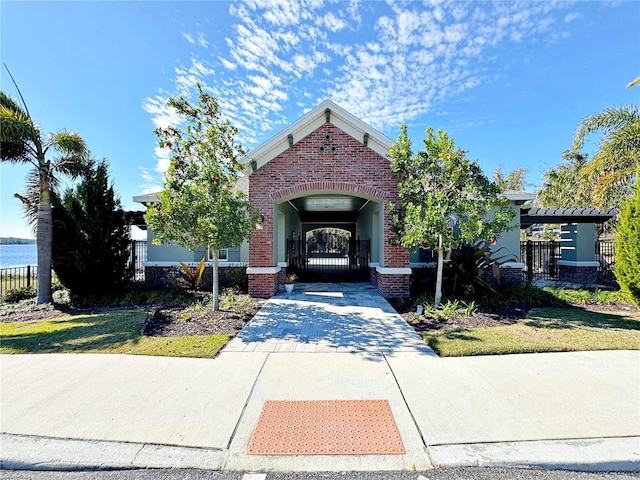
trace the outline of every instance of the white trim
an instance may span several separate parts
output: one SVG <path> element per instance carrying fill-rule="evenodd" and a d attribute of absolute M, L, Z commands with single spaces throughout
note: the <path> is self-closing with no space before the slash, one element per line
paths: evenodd
<path fill-rule="evenodd" d="M 525 265 L 524 263 L 518 262 L 505 262 L 504 264 L 500 265 L 499 264 L 499 268 L 510 269 L 520 269 L 520 270 L 524 269 Z"/>
<path fill-rule="evenodd" d="M 288 266 L 288 262 L 284 261 L 286 262 L 279 262 L 278 261 L 277 266 L 283 268 L 287 268 Z"/>
<path fill-rule="evenodd" d="M 156 192 L 154 193 L 149 193 L 133 196 L 133 200 L 134 202 L 143 204 L 150 203 L 155 203 L 160 201 L 159 195 L 160 196 L 162 192 Z"/>
<path fill-rule="evenodd" d="M 173 262 L 167 261 L 165 262 L 144 262 L 144 267 L 177 267 L 181 266 L 180 262 Z M 221 261 L 218 266 L 223 268 L 228 267 L 246 267 L 246 262 L 233 262 Z M 191 267 L 196 266 L 200 263 L 198 262 L 192 261 L 190 262 L 182 262 Z M 214 263 L 211 261 L 206 261 L 205 264 L 206 267 L 211 267 Z"/>
<path fill-rule="evenodd" d="M 247 267 L 247 269 L 246 273 L 249 274 L 276 274 L 280 272 L 282 267 L 278 266 L 276 267 Z"/>
<path fill-rule="evenodd" d="M 380 266 L 380 263 L 378 262 L 369 262 L 369 267 L 371 268 L 375 268 Z"/>
<path fill-rule="evenodd" d="M 600 267 L 600 263 L 597 261 L 576 261 L 562 260 L 558 260 L 556 264 L 559 266 L 563 266 L 584 267 Z"/>
<path fill-rule="evenodd" d="M 508 200 L 516 202 L 524 202 L 534 200 L 537 196 L 533 193 L 526 192 L 520 191 L 507 191 L 503 194 Z"/>
<path fill-rule="evenodd" d="M 377 268 L 376 266 L 376 272 L 383 275 L 410 275 L 412 272 L 411 268 L 402 268 L 382 267 L 378 266 Z"/>

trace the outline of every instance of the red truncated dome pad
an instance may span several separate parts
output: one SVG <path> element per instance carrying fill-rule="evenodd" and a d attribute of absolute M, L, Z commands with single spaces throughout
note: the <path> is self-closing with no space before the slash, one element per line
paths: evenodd
<path fill-rule="evenodd" d="M 387 400 L 324 400 L 322 401 L 266 401 L 263 407 L 249 444 L 246 454 L 255 455 L 374 455 L 405 454 L 405 449 L 392 413 Z"/>

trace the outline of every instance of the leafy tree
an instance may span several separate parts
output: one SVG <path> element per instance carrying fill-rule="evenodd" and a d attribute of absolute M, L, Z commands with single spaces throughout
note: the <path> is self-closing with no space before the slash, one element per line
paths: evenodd
<path fill-rule="evenodd" d="M 636 184 L 631 195 L 624 203 L 619 215 L 619 223 L 616 237 L 615 268 L 614 272 L 622 291 L 637 305 L 640 306 L 640 186 Z M 635 174 L 640 175 L 640 167 Z"/>
<path fill-rule="evenodd" d="M 192 105 L 183 96 L 169 99 L 168 103 L 186 124 L 186 128 L 170 127 L 156 129 L 160 147 L 171 151 L 170 165 L 165 174 L 164 189 L 159 198 L 159 202 L 149 207 L 144 217 L 157 236 L 155 243 L 174 242 L 180 246 L 194 250 L 206 244 L 212 250 L 213 264 L 213 310 L 219 310 L 218 287 L 218 249 L 239 245 L 249 236 L 257 218 L 251 218 L 249 201 L 244 193 L 234 188 L 241 170 L 238 159 L 244 155 L 244 150 L 236 141 L 237 129 L 221 117 L 218 101 L 198 84 L 199 97 L 197 105 Z"/>
<path fill-rule="evenodd" d="M 52 223 L 51 195 L 57 184 L 57 175 L 62 174 L 76 176 L 86 163 L 88 156 L 88 149 L 83 139 L 76 132 L 59 131 L 45 136 L 34 122 L 26 107 L 22 108 L 19 104 L 3 92 L 0 92 L 0 159 L 5 162 L 33 164 L 34 169 L 29 178 L 27 188 L 29 194 L 20 198 L 26 201 L 27 211 L 35 221 L 38 267 L 38 287 L 37 304 L 52 302 L 51 285 Z"/>
<path fill-rule="evenodd" d="M 68 189 L 61 198 L 57 195 L 53 196 L 54 213 L 53 232 L 53 267 L 62 284 L 69 289 L 72 295 L 84 298 L 91 295 L 114 292 L 123 288 L 127 278 L 127 267 L 130 246 L 129 227 L 120 203 L 114 192 L 113 185 L 109 185 L 107 161 L 102 161 L 96 164 L 92 162 L 84 171 L 81 182 L 73 189 Z"/>
<path fill-rule="evenodd" d="M 406 127 L 402 124 L 400 136 L 390 149 L 392 171 L 398 182 L 400 206 L 388 205 L 392 218 L 392 228 L 399 243 L 412 251 L 419 248 L 436 249 L 438 254 L 435 300 L 436 307 L 440 305 L 442 294 L 442 276 L 444 252 L 461 245 L 491 239 L 508 229 L 515 213 L 508 205 L 508 201 L 500 195 L 500 187 L 485 176 L 477 162 L 466 159 L 466 152 L 458 148 L 445 132 L 439 131 L 435 134 L 431 128 L 427 128 L 427 137 L 424 141 L 424 150 L 413 154 Z"/>
<path fill-rule="evenodd" d="M 507 190 L 520 191 L 524 191 L 527 186 L 526 177 L 529 168 L 523 167 L 515 167 L 512 171 L 505 175 L 501 166 L 499 165 L 492 173 L 492 178 L 493 182 L 500 186 L 503 192 Z"/>

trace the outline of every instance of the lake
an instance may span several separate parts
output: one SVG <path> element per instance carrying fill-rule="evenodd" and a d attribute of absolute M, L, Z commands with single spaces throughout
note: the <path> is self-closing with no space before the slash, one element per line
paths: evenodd
<path fill-rule="evenodd" d="M 0 268 L 14 267 L 30 265 L 37 265 L 37 252 L 35 244 L 29 244 L 25 245 L 0 245 Z"/>

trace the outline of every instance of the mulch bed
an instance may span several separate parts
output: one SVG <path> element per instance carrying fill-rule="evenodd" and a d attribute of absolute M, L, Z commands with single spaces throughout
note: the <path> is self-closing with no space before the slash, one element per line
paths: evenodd
<path fill-rule="evenodd" d="M 230 305 L 222 304 L 219 311 L 214 312 L 210 306 L 188 307 L 181 305 L 135 305 L 131 306 L 113 305 L 102 305 L 90 308 L 78 308 L 65 304 L 59 304 L 37 307 L 33 303 L 26 303 L 6 309 L 6 305 L 0 308 L 0 322 L 40 321 L 65 316 L 83 315 L 107 311 L 139 309 L 147 312 L 147 319 L 141 330 L 143 335 L 172 337 L 227 334 L 234 335 L 243 328 L 246 323 L 253 318 L 263 304 L 264 300 L 255 299 L 243 294 L 235 296 L 235 302 Z M 416 314 L 415 304 L 409 301 L 391 300 L 391 304 L 402 317 L 418 332 L 461 330 L 483 327 L 493 327 L 511 325 L 526 317 L 531 308 L 554 307 L 558 309 L 558 305 L 546 304 L 505 303 L 489 308 L 480 306 L 473 315 L 454 315 L 448 319 L 438 319 Z M 597 311 L 638 311 L 635 307 L 627 305 L 574 305 L 563 307 Z"/>
<path fill-rule="evenodd" d="M 243 328 L 246 323 L 253 318 L 264 302 L 244 297 L 239 303 L 229 306 L 221 307 L 219 311 L 214 311 L 209 305 L 196 309 L 187 309 L 175 307 L 171 308 L 157 308 L 149 318 L 143 327 L 142 331 L 143 335 L 152 336 L 179 337 L 184 336 L 229 334 L 234 335 Z"/>
<path fill-rule="evenodd" d="M 530 310 L 534 308 L 563 308 L 605 312 L 610 311 L 624 311 L 633 312 L 638 310 L 634 307 L 629 305 L 578 305 L 558 306 L 557 304 L 527 303 L 512 302 L 494 306 L 489 308 L 480 306 L 473 315 L 456 314 L 447 319 L 437 319 L 417 314 L 415 304 L 405 301 L 391 300 L 391 304 L 402 317 L 408 323 L 418 332 L 433 331 L 467 330 L 475 328 L 507 326 L 514 324 L 527 317 Z"/>
<path fill-rule="evenodd" d="M 214 312 L 210 306 L 190 307 L 182 305 L 103 305 L 87 308 L 74 307 L 67 304 L 57 304 L 41 306 L 36 306 L 33 302 L 24 302 L 18 305 L 4 305 L 0 309 L 0 323 L 15 322 L 34 322 L 63 317 L 91 314 L 117 310 L 139 310 L 147 312 L 147 319 L 141 329 L 142 335 L 153 336 L 176 337 L 200 335 L 217 335 L 222 334 L 235 335 L 256 314 L 265 301 L 252 298 L 247 295 L 241 294 L 235 297 L 235 301 L 232 305 L 222 304 L 219 311 Z"/>

